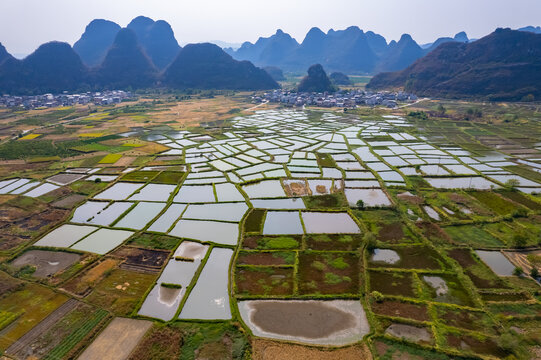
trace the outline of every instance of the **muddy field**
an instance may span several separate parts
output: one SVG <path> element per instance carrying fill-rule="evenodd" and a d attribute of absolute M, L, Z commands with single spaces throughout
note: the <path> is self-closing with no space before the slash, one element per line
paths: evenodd
<path fill-rule="evenodd" d="M 319 234 L 315 235 L 308 235 L 305 237 L 305 241 L 307 249 L 311 250 L 326 251 L 324 250 L 347 251 L 355 251 L 361 246 L 362 242 L 362 235 L 328 234 Z"/>
<path fill-rule="evenodd" d="M 44 278 L 55 274 L 64 270 L 76 262 L 81 258 L 81 255 L 72 253 L 51 251 L 35 250 L 31 250 L 26 252 L 10 263 L 12 267 L 19 268 L 28 265 L 32 266 L 36 268 L 32 275 L 38 278 Z"/>
<path fill-rule="evenodd" d="M 430 321 L 430 315 L 429 317 L 427 306 L 419 304 L 407 303 L 396 301 L 389 300 L 381 302 L 375 302 L 371 305 L 373 310 L 375 314 L 396 317 L 401 317 L 415 320 L 420 321 Z"/>
<path fill-rule="evenodd" d="M 370 291 L 377 291 L 385 295 L 391 295 L 412 297 L 416 297 L 413 287 L 413 282 L 411 274 L 407 273 L 369 271 L 370 283 Z"/>
<path fill-rule="evenodd" d="M 183 341 L 183 333 L 173 328 L 156 325 L 152 327 L 130 355 L 128 360 L 167 359 L 175 359 L 179 357 Z"/>
<path fill-rule="evenodd" d="M 240 252 L 237 261 L 238 265 L 259 265 L 268 266 L 293 265 L 295 257 L 295 252 L 251 252 L 243 251 L 245 252 Z"/>
<path fill-rule="evenodd" d="M 237 267 L 235 275 L 236 285 L 237 291 L 239 295 L 293 295 L 293 285 L 294 281 L 293 276 L 294 271 L 292 267 L 288 268 L 264 267 Z"/>
<path fill-rule="evenodd" d="M 331 345 L 344 345 L 356 342 L 369 332 L 369 326 L 363 309 L 359 301 L 336 300 L 328 301 L 262 300 L 260 301 L 245 301 L 239 303 L 239 308 L 242 318 L 252 330 L 255 335 L 268 338 L 292 340 L 310 344 Z"/>
<path fill-rule="evenodd" d="M 404 324 L 392 323 L 385 331 L 385 333 L 400 339 L 406 339 L 413 342 L 428 344 L 433 344 L 433 338 L 431 333 L 428 328 L 409 325 Z"/>
<path fill-rule="evenodd" d="M 308 252 L 299 254 L 299 268 L 298 272 L 299 280 L 299 292 L 302 294 L 354 294 L 358 293 L 359 285 L 359 257 L 353 253 L 315 253 Z"/>
<path fill-rule="evenodd" d="M 166 262 L 170 254 L 170 251 L 144 249 L 128 246 L 123 246 L 111 254 L 111 255 L 123 260 L 125 261 L 121 264 L 121 268 L 126 269 L 154 272 L 159 272 Z"/>

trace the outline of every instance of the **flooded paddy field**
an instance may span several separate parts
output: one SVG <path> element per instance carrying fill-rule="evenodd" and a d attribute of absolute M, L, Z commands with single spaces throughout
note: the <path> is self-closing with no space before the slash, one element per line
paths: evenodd
<path fill-rule="evenodd" d="M 37 173 L 22 172 L 0 180 L 0 253 L 7 296 L 0 298 L 0 351 L 35 326 L 69 297 L 81 299 L 103 313 L 90 330 L 66 353 L 48 348 L 41 353 L 80 355 L 84 358 L 106 358 L 112 352 L 141 359 L 158 344 L 175 357 L 193 355 L 196 347 L 200 358 L 218 358 L 223 352 L 237 358 L 247 346 L 245 333 L 253 335 L 254 343 L 271 339 L 299 344 L 331 346 L 317 351 L 359 355 L 356 347 L 370 344 L 374 354 L 391 358 L 391 353 L 433 355 L 433 349 L 409 347 L 414 343 L 463 354 L 501 355 L 497 340 L 515 318 L 536 316 L 538 283 L 529 275 L 537 263 L 540 230 L 541 187 L 539 146 L 519 156 L 499 148 L 489 152 L 483 136 L 475 147 L 462 136 L 487 132 L 480 124 L 461 122 L 447 128 L 444 122 L 418 125 L 412 116 L 358 115 L 354 112 L 266 110 L 238 114 L 222 123 L 180 128 L 172 121 L 153 126 L 135 122 L 121 130 L 123 136 L 101 139 L 99 148 L 113 148 L 120 157 L 112 164 L 101 153 L 71 160 L 64 165 L 51 160 Z M 20 306 L 35 307 L 16 281 L 23 281 L 49 308 L 38 309 L 36 321 Z M 102 330 L 111 316 L 138 317 L 137 323 L 117 325 L 117 318 Z M 54 297 L 37 284 L 39 277 L 65 294 Z M 200 343 L 192 329 L 211 339 Z M 523 268 L 524 275 L 517 277 L 515 267 Z M 115 344 L 103 336 L 119 338 Z M 95 342 L 82 340 L 88 334 Z"/>

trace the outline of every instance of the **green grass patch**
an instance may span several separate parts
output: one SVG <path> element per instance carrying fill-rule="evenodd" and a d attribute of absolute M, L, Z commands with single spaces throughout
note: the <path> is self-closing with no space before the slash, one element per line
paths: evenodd
<path fill-rule="evenodd" d="M 75 329 L 66 337 L 44 357 L 44 360 L 54 360 L 63 358 L 80 342 L 108 315 L 107 311 L 100 309 L 93 314 L 83 322 L 80 326 Z"/>
<path fill-rule="evenodd" d="M 347 200 L 342 192 L 339 192 L 334 194 L 319 195 L 313 196 L 304 196 L 303 199 L 307 209 L 315 209 L 338 208 L 344 208 L 349 206 Z"/>
<path fill-rule="evenodd" d="M 151 180 L 156 177 L 159 173 L 159 171 L 146 171 L 141 170 L 137 171 L 133 171 L 128 173 L 121 178 L 122 181 L 139 182 L 147 182 Z"/>
<path fill-rule="evenodd" d="M 172 250 L 177 247 L 181 240 L 175 237 L 168 236 L 164 235 L 147 233 L 143 233 L 130 239 L 128 243 L 131 245 L 139 246 L 147 248 L 156 249 Z"/>
<path fill-rule="evenodd" d="M 88 181 L 83 180 L 72 183 L 69 186 L 74 192 L 86 195 L 92 195 L 102 190 L 109 185 L 107 184 L 109 183 L 101 182 L 97 183 L 92 181 Z"/>
<path fill-rule="evenodd" d="M 281 249 L 299 249 L 301 244 L 302 236 L 287 236 L 250 236 L 246 237 L 243 244 L 245 248 L 252 249 L 266 249 L 270 250 Z"/>
<path fill-rule="evenodd" d="M 316 155 L 317 161 L 319 166 L 324 167 L 331 167 L 335 168 L 336 166 L 336 164 L 334 160 L 330 154 L 324 153 L 316 153 Z"/>
<path fill-rule="evenodd" d="M 180 183 L 184 175 L 184 172 L 168 171 L 164 171 L 160 173 L 151 181 L 154 183 L 165 184 L 169 184 L 176 185 Z"/>
<path fill-rule="evenodd" d="M 444 231 L 451 237 L 453 241 L 459 244 L 463 244 L 468 245 L 475 247 L 501 247 L 505 245 L 501 240 L 495 237 L 488 232 L 484 230 L 478 225 L 460 225 L 458 226 L 449 226 L 444 228 Z"/>
<path fill-rule="evenodd" d="M 473 197 L 490 209 L 496 213 L 500 215 L 507 215 L 516 210 L 517 206 L 501 197 L 493 192 L 483 191 L 485 192 L 470 192 L 469 195 Z"/>
<path fill-rule="evenodd" d="M 250 212 L 246 218 L 244 225 L 245 232 L 255 232 L 260 233 L 262 228 L 263 220 L 266 213 L 266 210 L 260 209 L 255 209 Z"/>

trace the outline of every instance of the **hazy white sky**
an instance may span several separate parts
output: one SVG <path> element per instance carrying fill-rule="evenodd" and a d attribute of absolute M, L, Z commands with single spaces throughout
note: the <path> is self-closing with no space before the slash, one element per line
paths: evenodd
<path fill-rule="evenodd" d="M 177 40 L 181 43 L 221 40 L 231 42 L 255 41 L 260 36 L 269 36 L 279 27 L 290 34 L 300 42 L 311 27 L 316 26 L 326 32 L 329 28 L 342 29 L 355 24 L 365 31 L 371 30 L 385 36 L 388 41 L 399 38 L 402 33 L 410 33 L 418 43 L 433 42 L 437 37 L 453 35 L 463 29 L 471 37 L 482 37 L 498 27 L 516 28 L 528 25 L 541 25 L 541 0 L 335 0 L 86 0 L 0 0 L 0 42 L 13 54 L 30 53 L 42 43 L 53 40 L 65 41 L 73 44 L 80 36 L 91 19 L 102 18 L 114 21 L 125 27 L 131 19 L 139 15 L 168 21 L 173 27 Z"/>

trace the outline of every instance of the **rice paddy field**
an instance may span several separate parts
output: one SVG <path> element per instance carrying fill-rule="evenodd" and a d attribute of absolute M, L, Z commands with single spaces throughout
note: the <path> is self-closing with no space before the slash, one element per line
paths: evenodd
<path fill-rule="evenodd" d="M 536 359 L 541 351 L 539 332 L 541 249 L 541 127 L 533 110 L 521 110 L 522 122 L 468 121 L 454 117 L 419 119 L 403 110 L 316 111 L 253 105 L 234 96 L 192 100 L 179 102 L 162 98 L 117 107 L 36 112 L 2 120 L 14 129 L 25 128 L 25 136 L 0 143 L 0 351 L 6 358 L 208 359 L 295 358 L 299 353 L 317 358 L 402 359 Z M 418 111 L 431 111 L 427 104 Z"/>

